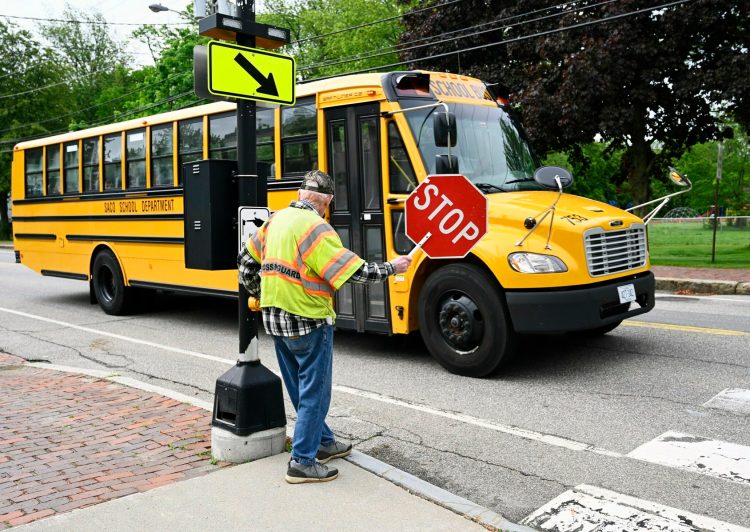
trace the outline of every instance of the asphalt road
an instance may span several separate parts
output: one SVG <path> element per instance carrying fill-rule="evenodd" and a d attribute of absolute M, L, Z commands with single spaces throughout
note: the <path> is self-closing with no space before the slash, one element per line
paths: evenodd
<path fill-rule="evenodd" d="M 656 310 L 624 324 L 606 336 L 595 338 L 563 336 L 523 339 L 520 357 L 501 374 L 489 379 L 472 379 L 450 375 L 429 357 L 419 339 L 338 333 L 335 342 L 334 395 L 329 421 L 336 434 L 353 440 L 359 450 L 518 521 L 561 494 L 582 483 L 743 526 L 750 526 L 750 476 L 742 471 L 711 475 L 712 466 L 689 469 L 630 454 L 637 448 L 668 432 L 699 438 L 723 442 L 740 469 L 750 463 L 750 414 L 705 407 L 704 403 L 726 389 L 750 389 L 750 296 L 682 297 L 658 293 Z M 150 311 L 136 316 L 111 317 L 89 303 L 87 284 L 77 281 L 42 277 L 13 262 L 13 251 L 0 248 L 0 351 L 30 359 L 77 367 L 108 370 L 211 401 L 216 379 L 237 357 L 236 302 L 210 298 L 158 295 Z M 264 364 L 278 373 L 270 339 L 260 336 L 260 355 Z"/>

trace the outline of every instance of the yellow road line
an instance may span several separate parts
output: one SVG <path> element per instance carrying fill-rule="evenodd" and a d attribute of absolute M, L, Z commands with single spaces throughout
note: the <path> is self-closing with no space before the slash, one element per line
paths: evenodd
<path fill-rule="evenodd" d="M 712 328 L 670 324 L 646 322 L 640 321 L 626 320 L 621 324 L 626 326 L 637 327 L 650 328 L 668 330 L 673 330 L 705 334 L 732 336 L 746 336 L 750 334 L 746 332 L 733 330 Z"/>

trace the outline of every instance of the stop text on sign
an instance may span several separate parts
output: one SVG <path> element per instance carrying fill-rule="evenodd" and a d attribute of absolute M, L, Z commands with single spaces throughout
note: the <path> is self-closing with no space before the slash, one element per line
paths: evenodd
<path fill-rule="evenodd" d="M 465 256 L 471 249 L 487 232 L 487 206 L 486 197 L 463 175 L 434 175 L 428 177 L 412 192 L 405 204 L 407 236 L 416 243 L 421 241 L 429 234 L 423 245 L 424 252 L 432 258 L 460 258 Z"/>
<path fill-rule="evenodd" d="M 465 213 L 459 208 L 454 207 L 454 202 L 444 194 L 440 192 L 437 186 L 429 183 L 423 190 L 423 198 L 417 195 L 414 200 L 414 206 L 417 210 L 424 211 L 427 216 L 427 220 L 437 220 L 439 233 L 452 237 L 451 241 L 454 245 L 462 238 L 473 241 L 479 234 L 479 227 L 471 221 L 467 221 Z"/>

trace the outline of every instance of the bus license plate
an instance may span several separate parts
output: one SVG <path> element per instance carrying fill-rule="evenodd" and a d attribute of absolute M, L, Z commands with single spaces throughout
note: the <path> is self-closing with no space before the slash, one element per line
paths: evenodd
<path fill-rule="evenodd" d="M 619 295 L 619 299 L 621 304 L 631 302 L 636 300 L 636 294 L 634 284 L 626 284 L 628 285 L 618 286 L 617 288 Z"/>

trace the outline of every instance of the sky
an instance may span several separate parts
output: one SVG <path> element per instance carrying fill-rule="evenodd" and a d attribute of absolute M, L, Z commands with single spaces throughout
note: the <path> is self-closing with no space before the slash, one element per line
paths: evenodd
<path fill-rule="evenodd" d="M 148 5 L 159 2 L 166 7 L 178 11 L 185 9 L 193 1 L 185 0 L 0 0 L 0 18 L 34 32 L 40 23 L 39 21 L 3 18 L 2 15 L 47 18 L 64 18 L 63 13 L 66 3 L 77 9 L 89 12 L 100 11 L 108 22 L 144 24 L 165 24 L 183 22 L 178 14 L 170 11 L 155 13 L 149 10 Z M 135 65 L 152 65 L 153 61 L 146 45 L 134 39 L 129 35 L 138 26 L 120 26 L 112 25 L 110 30 L 115 39 L 128 44 L 127 49 L 133 57 Z"/>

